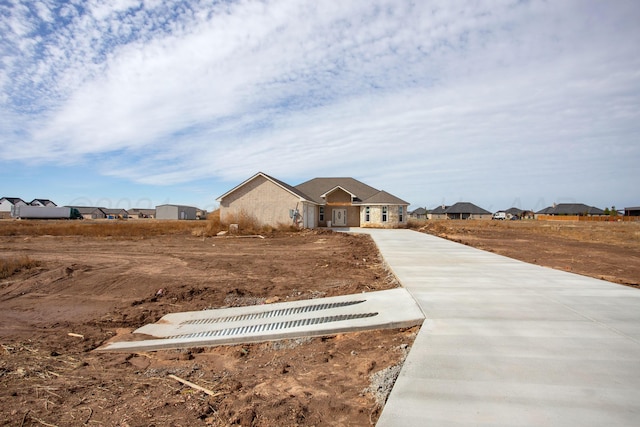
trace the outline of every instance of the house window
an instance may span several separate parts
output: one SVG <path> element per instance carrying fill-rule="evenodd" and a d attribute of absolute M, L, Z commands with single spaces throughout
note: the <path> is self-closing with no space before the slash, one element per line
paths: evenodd
<path fill-rule="evenodd" d="M 324 222 L 324 212 L 325 214 L 324 206 L 320 206 L 319 209 L 319 220 L 320 222 Z"/>
<path fill-rule="evenodd" d="M 368 205 L 365 209 L 365 222 L 370 222 L 370 208 Z"/>
<path fill-rule="evenodd" d="M 388 208 L 387 206 L 383 206 L 382 209 L 382 222 L 387 222 L 388 212 Z"/>
<path fill-rule="evenodd" d="M 403 223 L 403 206 L 399 206 L 399 222 Z"/>

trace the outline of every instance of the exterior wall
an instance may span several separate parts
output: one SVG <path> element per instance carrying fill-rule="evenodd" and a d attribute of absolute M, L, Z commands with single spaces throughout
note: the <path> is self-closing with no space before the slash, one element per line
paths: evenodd
<path fill-rule="evenodd" d="M 290 216 L 290 211 L 297 209 L 300 215 L 304 213 L 303 204 L 299 198 L 262 176 L 257 177 L 223 198 L 220 202 L 220 209 L 221 221 L 225 223 L 232 223 L 237 221 L 238 216 L 244 213 L 252 216 L 261 224 L 275 226 L 283 224 L 293 224 L 293 220 Z"/>
<path fill-rule="evenodd" d="M 352 198 L 351 194 L 341 189 L 337 189 L 326 196 L 326 200 L 324 222 L 318 225 L 328 226 L 328 221 L 332 221 L 332 226 L 340 226 L 333 223 L 333 211 L 337 209 L 346 209 L 346 223 L 345 227 L 360 227 L 360 210 L 359 206 L 352 206 Z"/>
<path fill-rule="evenodd" d="M 484 220 L 491 220 L 493 215 L 491 214 L 479 214 L 461 213 L 457 213 L 455 214 L 447 214 L 447 218 L 450 219 L 462 219 L 467 220 L 465 219 Z"/>
<path fill-rule="evenodd" d="M 11 208 L 14 206 L 9 200 L 3 199 L 0 203 L 0 211 L 3 212 L 11 212 Z M 20 201 L 16 202 L 16 206 L 27 206 L 26 202 Z"/>
<path fill-rule="evenodd" d="M 318 225 L 327 226 L 327 221 L 332 221 L 334 209 L 346 209 L 347 221 L 345 227 L 360 227 L 360 208 L 357 206 L 331 205 L 332 206 L 327 205 L 323 208 L 325 208 L 325 221 L 321 224 Z M 337 225 L 332 223 L 332 227 Z"/>
<path fill-rule="evenodd" d="M 383 208 L 386 206 L 380 205 L 369 205 L 370 213 L 369 221 L 366 221 L 366 210 L 367 206 L 362 206 L 360 209 L 360 215 L 361 227 L 366 228 L 368 227 L 373 228 L 394 228 L 406 226 L 408 218 L 407 205 L 387 205 L 387 221 L 383 222 Z M 402 206 L 403 211 L 402 216 L 402 221 L 400 221 L 400 216 L 399 209 Z"/>
<path fill-rule="evenodd" d="M 352 198 L 350 194 L 341 189 L 337 189 L 326 196 L 326 204 L 337 205 L 343 205 L 352 206 Z"/>
<path fill-rule="evenodd" d="M 189 206 L 175 205 L 161 205 L 156 207 L 156 219 L 163 220 L 193 220 L 197 219 L 197 215 L 198 209 L 194 207 Z"/>
<path fill-rule="evenodd" d="M 156 206 L 156 218 L 160 220 L 173 220 L 178 219 L 178 207 L 173 205 L 163 205 L 159 206 Z"/>

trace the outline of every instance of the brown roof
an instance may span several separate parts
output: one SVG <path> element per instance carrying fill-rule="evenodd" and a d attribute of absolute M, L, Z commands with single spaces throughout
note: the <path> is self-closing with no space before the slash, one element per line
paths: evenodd
<path fill-rule="evenodd" d="M 315 178 L 298 185 L 294 187 L 308 196 L 313 201 L 319 204 L 324 204 L 325 200 L 321 196 L 334 189 L 339 187 L 355 196 L 354 204 L 404 204 L 408 205 L 408 203 L 384 191 L 379 190 L 350 177 L 325 177 L 323 178 Z"/>

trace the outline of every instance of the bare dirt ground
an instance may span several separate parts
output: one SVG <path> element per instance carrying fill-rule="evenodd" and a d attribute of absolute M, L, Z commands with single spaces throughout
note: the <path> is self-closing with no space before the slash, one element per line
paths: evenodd
<path fill-rule="evenodd" d="M 27 257 L 40 265 L 0 280 L 0 424 L 16 426 L 45 425 L 73 426 L 90 425 L 119 426 L 218 426 L 371 425 L 377 420 L 390 379 L 398 371 L 418 328 L 366 332 L 256 344 L 132 354 L 99 353 L 91 351 L 116 335 L 120 338 L 132 330 L 172 312 L 287 301 L 387 289 L 398 286 L 394 278 L 384 267 L 371 238 L 323 231 L 306 231 L 298 233 L 276 233 L 260 238 L 196 237 L 189 231 L 167 236 L 135 237 L 42 236 L 18 235 L 0 237 L 0 256 Z M 170 373 L 215 392 L 212 397 L 167 377 Z"/>
<path fill-rule="evenodd" d="M 93 350 L 110 339 L 125 337 L 134 329 L 172 312 L 296 300 L 387 289 L 398 285 L 385 268 L 370 237 L 321 230 L 296 233 L 276 232 L 257 238 L 201 237 L 191 229 L 150 235 L 115 233 L 80 235 L 89 224 L 73 225 L 73 232 L 59 232 L 50 227 L 45 235 L 0 222 L 0 259 L 26 257 L 37 264 L 0 280 L 0 424 L 14 426 L 52 425 L 65 426 L 191 426 L 195 425 L 292 426 L 359 426 L 375 424 L 395 374 L 411 346 L 418 329 L 375 331 L 255 344 L 131 354 L 98 353 Z M 467 221 L 444 221 L 419 224 L 420 230 L 522 260 L 635 286 L 640 283 L 640 224 Z M 168 378 L 171 373 L 215 392 L 213 397 Z"/>

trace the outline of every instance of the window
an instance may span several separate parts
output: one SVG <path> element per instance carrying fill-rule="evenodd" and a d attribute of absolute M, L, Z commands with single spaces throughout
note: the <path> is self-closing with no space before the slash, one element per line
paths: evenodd
<path fill-rule="evenodd" d="M 383 206 L 382 209 L 382 222 L 387 222 L 388 212 L 388 208 L 387 206 Z"/>
<path fill-rule="evenodd" d="M 365 222 L 370 222 L 370 208 L 368 205 L 365 209 Z"/>
<path fill-rule="evenodd" d="M 324 206 L 320 206 L 319 209 L 319 220 L 320 222 L 324 222 L 324 215 L 325 209 L 324 211 Z"/>
<path fill-rule="evenodd" d="M 403 223 L 403 206 L 399 206 L 399 222 Z"/>

